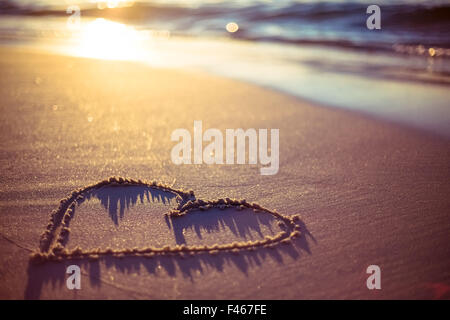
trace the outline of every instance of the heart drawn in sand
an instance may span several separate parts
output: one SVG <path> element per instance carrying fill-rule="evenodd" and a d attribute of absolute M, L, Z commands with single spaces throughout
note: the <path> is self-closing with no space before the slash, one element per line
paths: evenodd
<path fill-rule="evenodd" d="M 95 259 L 106 256 L 118 257 L 137 256 L 150 257 L 160 255 L 192 255 L 205 253 L 216 254 L 223 252 L 237 253 L 262 248 L 274 247 L 279 244 L 289 244 L 293 238 L 299 237 L 301 228 L 299 223 L 300 219 L 298 215 L 286 216 L 274 211 L 265 208 L 255 203 L 249 203 L 245 200 L 237 200 L 228 198 L 215 200 L 206 200 L 196 199 L 193 191 L 186 191 L 177 189 L 155 182 L 151 182 L 122 178 L 111 177 L 110 178 L 74 191 L 65 198 L 61 200 L 58 208 L 52 212 L 50 220 L 41 237 L 39 250 L 31 255 L 32 261 L 39 262 L 52 260 L 59 261 L 70 259 L 81 259 L 86 258 Z M 84 199 L 90 192 L 97 191 L 105 187 L 143 187 L 172 194 L 175 198 L 178 205 L 165 214 L 171 219 L 179 219 L 194 211 L 203 211 L 206 215 L 209 210 L 217 208 L 221 210 L 232 208 L 238 210 L 251 209 L 256 214 L 269 214 L 278 220 L 278 224 L 283 230 L 274 236 L 267 236 L 261 240 L 234 242 L 226 244 L 200 245 L 182 245 L 158 247 L 107 249 L 100 248 L 85 250 L 78 247 L 71 250 L 65 247 L 70 231 L 69 224 L 73 216 L 76 205 L 82 203 Z"/>

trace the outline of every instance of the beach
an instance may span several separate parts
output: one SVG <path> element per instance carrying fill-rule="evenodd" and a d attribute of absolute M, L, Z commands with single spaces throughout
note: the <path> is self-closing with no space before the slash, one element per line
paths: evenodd
<path fill-rule="evenodd" d="M 450 215 L 450 141 L 444 137 L 359 113 L 318 105 L 266 88 L 201 72 L 150 67 L 137 63 L 67 57 L 2 46 L 0 50 L 1 183 L 0 188 L 0 299 L 348 299 L 449 299 L 450 273 Z M 301 214 L 303 236 L 287 245 L 240 254 L 225 254 L 182 257 L 174 256 L 150 258 L 132 257 L 81 261 L 81 290 L 67 290 L 65 268 L 76 261 L 50 262 L 38 265 L 30 264 L 30 253 L 39 248 L 39 240 L 52 211 L 73 191 L 111 176 L 160 181 L 179 189 L 193 190 L 198 199 L 236 198 L 258 203 L 264 207 L 286 215 Z M 195 120 L 202 120 L 204 128 L 275 128 L 279 129 L 280 161 L 278 174 L 271 176 L 261 175 L 257 165 L 174 165 L 171 160 L 171 132 L 178 128 L 192 129 Z M 123 211 L 124 229 L 118 229 L 100 204 L 101 196 L 80 206 L 75 217 L 70 241 L 92 247 L 113 246 L 141 246 L 150 241 L 156 245 L 175 245 L 173 233 L 164 222 L 164 214 L 169 205 L 142 202 Z M 239 216 L 250 231 L 241 232 L 213 220 L 200 227 L 201 238 L 195 230 L 195 218 L 188 217 L 184 232 L 187 241 L 240 241 L 244 238 L 272 232 L 275 225 Z M 380 265 L 382 290 L 368 290 L 366 268 L 371 265 Z M 94 212 L 105 216 L 98 225 L 88 213 Z"/>

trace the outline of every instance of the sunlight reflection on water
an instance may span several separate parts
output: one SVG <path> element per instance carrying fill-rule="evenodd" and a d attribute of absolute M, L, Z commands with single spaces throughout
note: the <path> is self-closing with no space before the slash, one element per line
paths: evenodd
<path fill-rule="evenodd" d="M 74 48 L 74 53 L 79 56 L 104 59 L 125 60 L 138 60 L 142 52 L 142 38 L 138 32 L 133 27 L 99 18 L 82 27 L 78 44 Z"/>

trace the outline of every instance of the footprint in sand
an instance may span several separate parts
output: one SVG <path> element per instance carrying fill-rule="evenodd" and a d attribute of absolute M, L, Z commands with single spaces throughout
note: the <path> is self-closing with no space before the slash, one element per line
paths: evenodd
<path fill-rule="evenodd" d="M 96 259 L 106 256 L 122 258 L 128 256 L 139 256 L 148 257 L 166 255 L 176 255 L 181 256 L 203 254 L 216 254 L 224 252 L 238 253 L 263 248 L 272 248 L 280 244 L 289 244 L 292 239 L 301 236 L 302 224 L 298 215 L 286 216 L 244 200 L 224 199 L 204 201 L 196 198 L 193 191 L 184 191 L 154 182 L 112 177 L 98 183 L 74 191 L 67 197 L 61 200 L 58 208 L 52 212 L 50 220 L 41 238 L 39 250 L 31 255 L 35 262 L 52 260 L 61 261 L 69 259 Z"/>

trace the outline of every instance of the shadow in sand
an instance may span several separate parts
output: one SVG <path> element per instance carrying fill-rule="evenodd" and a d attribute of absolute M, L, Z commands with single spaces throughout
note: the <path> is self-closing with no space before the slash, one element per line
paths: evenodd
<path fill-rule="evenodd" d="M 271 259 L 281 266 L 287 257 L 291 259 L 299 259 L 304 251 L 310 253 L 306 234 L 292 241 L 292 245 L 280 245 L 274 248 L 261 248 L 254 251 L 242 252 L 238 254 L 224 253 L 215 255 L 207 254 L 200 254 L 193 256 L 182 257 L 178 256 L 161 256 L 149 258 L 143 257 L 127 257 L 123 258 L 105 257 L 94 260 L 87 258 L 61 262 L 49 262 L 37 265 L 30 263 L 28 269 L 28 280 L 25 292 L 25 299 L 40 299 L 43 288 L 49 285 L 69 294 L 69 290 L 65 289 L 66 269 L 71 264 L 79 265 L 88 280 L 91 287 L 99 287 L 111 281 L 107 278 L 103 281 L 101 270 L 113 268 L 116 272 L 120 272 L 126 275 L 146 273 L 150 275 L 160 276 L 161 271 L 165 271 L 170 277 L 183 277 L 194 281 L 194 276 L 206 274 L 212 268 L 220 272 L 224 271 L 225 266 L 232 265 L 246 276 L 250 269 L 261 265 Z M 86 281 L 83 277 L 82 284 Z"/>
<path fill-rule="evenodd" d="M 232 232 L 234 236 L 241 238 L 241 241 L 244 240 L 254 239 L 253 233 L 255 233 L 261 238 L 265 237 L 260 227 L 264 225 L 269 232 L 265 235 L 273 235 L 272 226 L 276 219 L 271 215 L 266 213 L 260 214 L 255 214 L 249 209 L 238 211 L 234 209 L 221 210 L 215 208 L 204 212 L 200 211 L 192 212 L 187 215 L 180 218 L 167 219 L 168 227 L 173 229 L 174 236 L 177 244 L 186 244 L 185 235 L 187 230 L 194 230 L 198 239 L 203 239 L 202 232 L 210 233 L 217 232 L 228 229 Z"/>
<path fill-rule="evenodd" d="M 77 200 L 79 205 L 85 201 L 94 198 L 99 199 L 102 204 L 109 214 L 110 217 L 117 226 L 119 222 L 119 217 L 123 217 L 125 210 L 135 205 L 139 199 L 143 203 L 145 198 L 149 202 L 160 202 L 170 205 L 177 196 L 174 192 L 165 192 L 154 188 L 143 186 L 105 186 L 100 188 L 87 191 L 83 193 L 83 198 Z M 50 235 L 49 236 L 49 241 L 40 244 L 40 248 L 43 252 L 49 250 L 51 243 L 55 240 L 57 231 L 62 225 L 64 215 L 72 202 L 75 201 L 76 195 L 71 195 L 68 201 L 61 205 L 57 213 L 53 218 L 54 220 Z M 177 200 L 182 202 L 177 205 L 183 205 L 188 199 L 177 199 Z M 67 239 L 63 242 L 67 243 Z"/>
<path fill-rule="evenodd" d="M 143 204 L 145 200 L 149 203 L 154 202 L 160 202 L 164 204 L 170 205 L 175 202 L 176 195 L 172 193 L 158 190 L 150 187 L 132 186 L 128 186 L 126 187 L 105 187 L 95 190 L 89 192 L 85 195 L 85 199 L 89 200 L 93 198 L 98 198 L 105 209 L 106 209 L 111 219 L 117 226 L 119 222 L 119 218 L 122 219 L 125 213 L 125 211 L 137 204 L 138 200 Z M 176 207 L 175 203 L 173 206 Z"/>
<path fill-rule="evenodd" d="M 243 273 L 247 274 L 249 269 L 261 265 L 265 259 L 271 259 L 280 264 L 284 263 L 284 258 L 298 259 L 304 251 L 311 254 L 308 239 L 314 239 L 302 222 L 298 221 L 301 230 L 301 236 L 293 240 L 290 245 L 279 245 L 273 248 L 259 248 L 252 251 L 242 251 L 237 254 L 229 253 L 221 253 L 214 255 L 206 253 L 182 256 L 175 255 L 171 256 L 141 257 L 126 257 L 120 258 L 108 256 L 94 260 L 87 258 L 61 262 L 49 262 L 37 265 L 30 262 L 28 269 L 28 282 L 25 291 L 25 299 L 40 299 L 43 288 L 49 285 L 65 290 L 66 266 L 73 264 L 79 265 L 87 276 L 92 287 L 99 287 L 103 284 L 101 272 L 103 268 L 112 268 L 125 274 L 145 272 L 155 275 L 163 269 L 171 278 L 180 276 L 194 280 L 193 275 L 206 273 L 208 269 L 213 268 L 220 272 L 224 270 L 225 265 L 233 265 Z M 182 217 L 174 218 L 165 217 L 169 232 L 173 232 L 177 244 L 185 244 L 186 240 L 184 235 L 186 230 L 193 230 L 200 241 L 203 237 L 203 232 L 210 233 L 230 230 L 235 238 L 245 242 L 255 236 L 263 237 L 263 231 L 272 233 L 272 228 L 274 217 L 267 213 L 254 213 L 249 210 L 238 211 L 234 209 L 221 210 L 217 209 L 212 209 L 204 212 L 192 212 Z M 173 194 L 144 187 L 132 186 L 134 187 L 105 187 L 86 194 L 84 201 L 95 198 L 99 199 L 101 203 L 115 224 L 119 224 L 119 219 L 132 207 L 138 202 L 161 202 L 169 205 L 175 197 Z"/>

